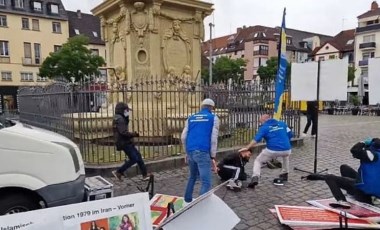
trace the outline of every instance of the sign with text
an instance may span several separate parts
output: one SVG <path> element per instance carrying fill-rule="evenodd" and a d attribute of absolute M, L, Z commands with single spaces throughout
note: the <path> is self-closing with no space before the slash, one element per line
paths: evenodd
<path fill-rule="evenodd" d="M 39 229 L 72 230 L 86 230 L 90 229 L 107 230 L 138 230 L 152 230 L 150 207 L 149 209 L 149 197 L 148 193 L 139 193 L 131 195 L 70 205 L 34 211 L 6 216 L 0 216 L 0 230 L 35 230 Z"/>

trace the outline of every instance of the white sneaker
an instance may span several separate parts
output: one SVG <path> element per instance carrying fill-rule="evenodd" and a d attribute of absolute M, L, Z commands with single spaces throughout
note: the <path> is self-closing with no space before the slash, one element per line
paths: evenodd
<path fill-rule="evenodd" d="M 184 203 L 183 207 L 185 207 L 189 205 L 190 203 L 194 201 L 194 200 L 193 198 L 191 202 L 186 202 L 184 199 Z"/>
<path fill-rule="evenodd" d="M 315 138 L 317 136 L 315 135 L 311 135 L 312 138 Z"/>
<path fill-rule="evenodd" d="M 237 191 L 241 190 L 242 183 L 241 182 L 237 180 L 237 181 L 230 180 L 228 184 L 226 185 L 228 189 L 235 191 Z"/>
<path fill-rule="evenodd" d="M 305 133 L 303 133 L 299 136 L 302 138 L 305 138 L 309 136 Z"/>

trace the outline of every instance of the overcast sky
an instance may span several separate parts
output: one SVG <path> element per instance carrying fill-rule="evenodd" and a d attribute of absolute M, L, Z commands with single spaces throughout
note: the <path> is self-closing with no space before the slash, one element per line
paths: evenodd
<path fill-rule="evenodd" d="M 356 28 L 357 24 L 357 16 L 369 10 L 372 0 L 205 0 L 205 1 L 214 3 L 214 14 L 206 19 L 205 23 L 207 37 L 209 37 L 209 22 L 213 22 L 215 25 L 213 33 L 213 37 L 227 35 L 235 32 L 237 27 L 257 25 L 272 26 L 277 26 L 281 25 L 283 7 L 287 7 L 287 12 L 286 21 L 287 27 L 302 30 L 330 35 L 335 35 L 343 30 Z M 67 10 L 75 11 L 79 9 L 87 13 L 104 0 L 62 0 Z"/>

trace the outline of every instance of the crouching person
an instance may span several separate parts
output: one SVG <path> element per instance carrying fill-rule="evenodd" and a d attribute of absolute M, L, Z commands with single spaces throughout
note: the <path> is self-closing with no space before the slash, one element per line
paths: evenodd
<path fill-rule="evenodd" d="M 331 203 L 330 206 L 336 208 L 344 208 L 349 209 L 351 205 L 347 201 L 345 196 L 342 191 L 342 189 L 347 191 L 348 194 L 354 197 L 357 201 L 369 204 L 373 204 L 372 199 L 374 197 L 380 198 L 380 144 L 380 138 L 375 138 L 360 142 L 355 144 L 350 150 L 353 157 L 360 160 L 360 167 L 357 171 L 347 165 L 341 165 L 340 170 L 341 176 L 331 175 L 312 174 L 306 177 L 309 180 L 324 180 L 330 189 L 337 202 Z"/>
<path fill-rule="evenodd" d="M 223 159 L 218 165 L 218 175 L 220 176 L 221 180 L 225 181 L 229 180 L 231 181 L 227 184 L 227 188 L 237 191 L 241 189 L 242 184 L 241 181 L 243 181 L 247 180 L 247 175 L 245 172 L 245 168 L 244 168 L 246 164 L 249 160 L 252 154 L 250 150 L 245 148 L 244 148 L 235 153 L 230 154 Z"/>

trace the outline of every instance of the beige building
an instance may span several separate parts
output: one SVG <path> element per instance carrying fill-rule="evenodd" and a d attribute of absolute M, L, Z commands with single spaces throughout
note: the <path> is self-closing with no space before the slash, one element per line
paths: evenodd
<path fill-rule="evenodd" d="M 277 49 L 280 36 L 280 27 L 269 27 L 257 25 L 248 27 L 237 28 L 236 34 L 229 35 L 222 37 L 216 38 L 212 40 L 213 48 L 213 61 L 222 56 L 227 56 L 234 59 L 241 58 L 247 60 L 246 70 L 244 73 L 244 79 L 247 81 L 255 80 L 258 76 L 257 71 L 260 66 L 265 66 L 266 62 L 269 58 L 278 56 L 278 49 Z M 304 31 L 302 31 L 288 28 L 286 29 L 287 37 L 287 60 L 290 62 L 304 62 L 308 60 L 312 50 L 333 37 Z M 209 57 L 209 41 L 205 41 L 202 47 L 203 53 L 206 57 Z"/>
<path fill-rule="evenodd" d="M 1 74 L 0 85 L 0 113 L 5 110 L 12 110 L 17 108 L 17 101 L 16 96 L 18 87 L 45 83 L 47 80 L 38 76 L 39 68 L 46 57 L 65 42 L 69 36 L 68 27 L 68 22 L 66 12 L 60 0 L 51 0 L 47 1 L 43 0 L 30 0 L 0 0 L 0 70 Z"/>

